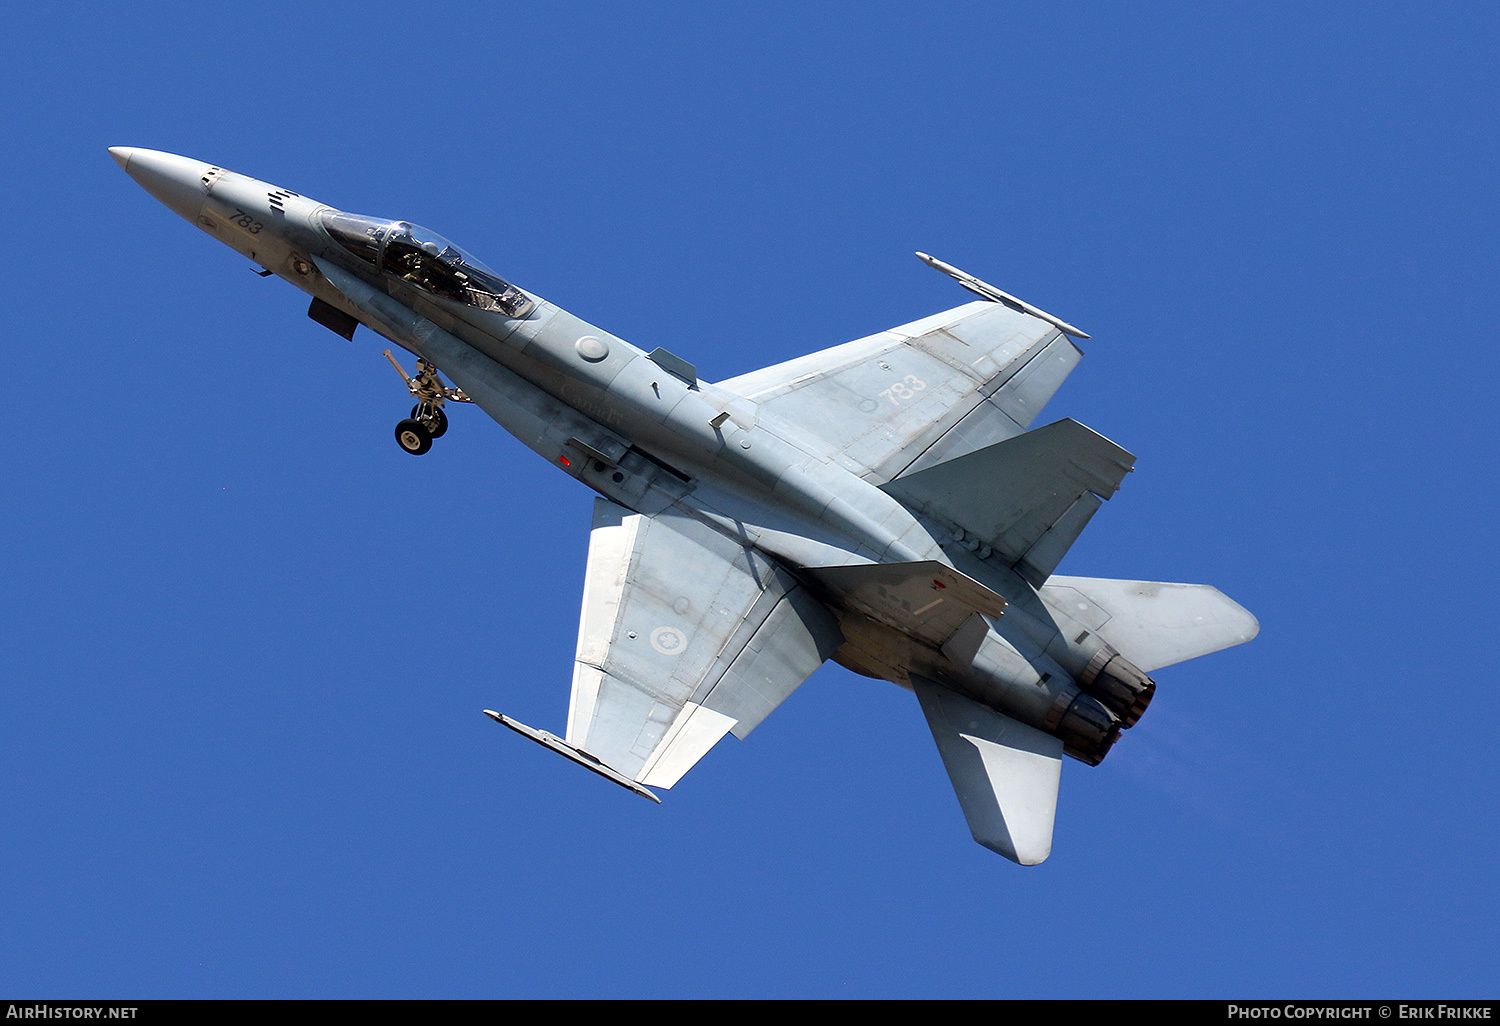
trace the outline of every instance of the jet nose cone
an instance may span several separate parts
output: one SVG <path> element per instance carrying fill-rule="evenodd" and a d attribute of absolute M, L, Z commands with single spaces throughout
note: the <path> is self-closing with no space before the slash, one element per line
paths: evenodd
<path fill-rule="evenodd" d="M 154 197 L 184 218 L 195 222 L 201 210 L 208 191 L 202 177 L 213 166 L 190 158 L 153 150 L 128 147 L 112 147 L 110 153 L 132 178 Z"/>

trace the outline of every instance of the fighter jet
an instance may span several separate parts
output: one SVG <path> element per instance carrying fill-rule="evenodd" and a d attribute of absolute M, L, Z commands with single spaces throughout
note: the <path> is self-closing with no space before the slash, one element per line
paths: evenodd
<path fill-rule="evenodd" d="M 596 492 L 567 727 L 561 738 L 486 709 L 489 716 L 635 793 L 659 801 L 652 788 L 671 788 L 728 733 L 742 740 L 826 660 L 915 692 L 975 840 L 1023 866 L 1049 857 L 1063 755 L 1096 766 L 1149 706 L 1155 669 L 1251 640 L 1259 629 L 1254 616 L 1211 586 L 1054 575 L 1058 562 L 1135 465 L 1136 456 L 1073 419 L 1031 425 L 1081 357 L 1079 329 L 939 260 L 917 254 L 979 297 L 963 306 L 715 384 L 700 378 L 691 360 L 658 346 L 647 352 L 511 283 L 442 235 L 408 222 L 353 214 L 208 163 L 149 149 L 112 147 L 111 156 L 154 197 L 206 233 L 310 295 L 309 317 L 350 341 L 361 325 L 416 357 L 415 375 L 389 354 L 416 405 L 394 428 L 398 445 L 419 456 L 448 430 L 448 404 L 471 402 L 550 463 Z"/>

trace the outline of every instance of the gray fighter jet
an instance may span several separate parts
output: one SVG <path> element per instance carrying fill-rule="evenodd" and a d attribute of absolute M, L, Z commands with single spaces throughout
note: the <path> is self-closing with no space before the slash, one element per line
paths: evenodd
<path fill-rule="evenodd" d="M 699 378 L 691 361 L 660 347 L 647 352 L 513 285 L 444 237 L 412 223 L 356 215 L 204 162 L 147 149 L 115 147 L 110 154 L 149 193 L 203 231 L 312 296 L 309 317 L 349 340 L 361 324 L 417 357 L 415 376 L 396 363 L 416 404 L 394 432 L 401 448 L 420 456 L 448 429 L 447 405 L 470 401 L 548 461 L 596 491 L 567 732 L 561 738 L 486 710 L 496 720 L 653 801 L 652 787 L 670 788 L 728 732 L 743 739 L 826 659 L 915 692 L 976 841 L 1021 864 L 1038 864 L 1049 855 L 1063 754 L 1095 766 L 1145 710 L 1155 689 L 1150 671 L 1253 639 L 1258 622 L 1212 586 L 1058 576 L 1053 569 L 1136 462 L 1131 453 L 1070 418 L 1029 428 L 1081 356 L 1076 328 L 934 258 L 918 255 L 980 297 L 964 306 L 716 384 Z"/>

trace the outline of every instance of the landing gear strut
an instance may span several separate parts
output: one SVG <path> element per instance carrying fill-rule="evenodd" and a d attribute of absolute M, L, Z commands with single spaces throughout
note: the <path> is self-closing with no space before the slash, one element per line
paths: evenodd
<path fill-rule="evenodd" d="M 413 455 L 422 455 L 429 451 L 433 440 L 447 433 L 448 421 L 443 408 L 445 401 L 472 402 L 470 398 L 459 389 L 445 386 L 435 366 L 422 359 L 418 360 L 416 377 L 409 376 L 388 350 L 384 354 L 405 381 L 409 391 L 418 401 L 412 409 L 410 418 L 399 422 L 395 430 L 396 440 L 403 450 Z"/>
<path fill-rule="evenodd" d="M 433 439 L 440 438 L 448 429 L 448 420 L 443 409 L 435 404 L 419 403 L 411 410 L 411 418 L 421 421 L 429 426 L 429 433 Z"/>

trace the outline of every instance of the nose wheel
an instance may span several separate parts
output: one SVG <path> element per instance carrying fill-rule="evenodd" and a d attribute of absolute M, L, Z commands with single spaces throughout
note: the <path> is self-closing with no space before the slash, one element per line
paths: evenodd
<path fill-rule="evenodd" d="M 421 422 L 415 419 L 406 419 L 398 423 L 395 430 L 396 440 L 403 450 L 413 455 L 423 455 L 431 449 L 433 436 Z"/>
<path fill-rule="evenodd" d="M 445 401 L 472 402 L 461 390 L 444 385 L 436 367 L 424 360 L 418 360 L 416 377 L 409 376 L 388 350 L 384 354 L 405 381 L 409 391 L 418 401 L 412 409 L 410 418 L 400 421 L 395 430 L 395 437 L 402 450 L 413 455 L 423 455 L 431 449 L 433 440 L 445 434 L 448 428 L 448 420 L 443 408 Z"/>

